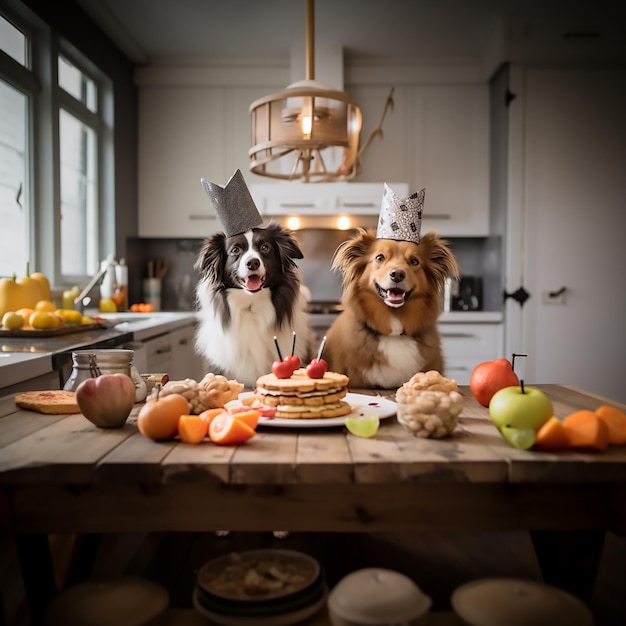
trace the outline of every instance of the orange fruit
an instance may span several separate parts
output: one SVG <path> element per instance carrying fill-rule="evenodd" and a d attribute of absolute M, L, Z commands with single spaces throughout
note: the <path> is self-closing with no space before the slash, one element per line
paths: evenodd
<path fill-rule="evenodd" d="M 225 412 L 214 417 L 209 426 L 209 437 L 214 443 L 223 445 L 243 443 L 255 435 L 256 431 L 245 422 L 226 412 Z"/>
<path fill-rule="evenodd" d="M 16 311 L 16 313 L 20 315 L 24 318 L 24 327 L 26 327 L 30 326 L 30 319 L 34 312 L 34 309 L 30 308 L 22 308 Z"/>
<path fill-rule="evenodd" d="M 53 313 L 57 308 L 55 303 L 49 300 L 41 300 L 36 303 L 34 307 L 35 311 L 48 312 Z"/>
<path fill-rule="evenodd" d="M 211 409 L 207 409 L 199 414 L 199 417 L 206 422 L 207 426 L 207 430 L 211 421 L 218 415 L 226 411 L 226 408 L 213 408 Z"/>
<path fill-rule="evenodd" d="M 137 424 L 140 433 L 149 438 L 156 440 L 162 440 L 171 439 L 178 434 L 178 424 L 180 416 L 189 414 L 190 410 L 190 406 L 186 399 L 181 395 L 177 394 L 173 394 L 147 401 L 141 408 L 138 415 Z"/>
<path fill-rule="evenodd" d="M 198 415 L 183 414 L 179 416 L 178 425 L 178 434 L 181 441 L 194 444 L 199 443 L 204 440 L 208 432 L 208 423 Z"/>
<path fill-rule="evenodd" d="M 256 429 L 260 415 L 260 410 L 252 409 L 247 411 L 234 413 L 233 415 L 235 418 L 243 421 L 249 426 L 253 429 Z"/>

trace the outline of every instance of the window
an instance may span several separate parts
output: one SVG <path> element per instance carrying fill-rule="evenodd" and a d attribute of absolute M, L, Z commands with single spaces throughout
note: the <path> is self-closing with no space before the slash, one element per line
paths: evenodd
<path fill-rule="evenodd" d="M 100 261 L 113 249 L 114 227 L 114 210 L 105 210 L 105 199 L 111 197 L 113 148 L 112 135 L 112 86 L 110 80 L 72 46 L 61 40 L 24 7 L 14 13 L 3 5 L 0 14 L 0 184 L 0 276 L 24 275 L 28 261 L 32 270 L 44 272 L 56 288 L 86 283 L 97 270 Z M 34 56 L 38 63 L 29 63 Z"/>

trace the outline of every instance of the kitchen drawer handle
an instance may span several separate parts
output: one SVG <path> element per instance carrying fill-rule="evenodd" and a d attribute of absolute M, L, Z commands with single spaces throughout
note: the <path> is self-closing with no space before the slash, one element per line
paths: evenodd
<path fill-rule="evenodd" d="M 314 208 L 317 206 L 313 203 L 282 203 L 282 202 L 278 205 L 282 208 L 292 209 L 307 208 Z"/>
<path fill-rule="evenodd" d="M 441 333 L 441 336 L 447 338 L 469 338 L 476 337 L 476 335 L 472 333 L 462 333 L 458 332 L 460 333 Z"/>
<path fill-rule="evenodd" d="M 376 203 L 368 202 L 342 202 L 339 207 L 352 208 L 370 208 L 377 207 Z"/>
<path fill-rule="evenodd" d="M 215 216 L 211 215 L 190 214 L 192 215 L 189 215 L 189 219 L 193 221 L 215 220 L 216 218 Z"/>
<path fill-rule="evenodd" d="M 159 355 L 171 352 L 171 346 L 164 346 L 164 347 L 156 349 L 155 353 Z"/>
<path fill-rule="evenodd" d="M 428 215 L 424 214 L 422 219 L 440 219 L 444 220 L 451 219 L 451 215 L 449 214 L 435 214 L 429 213 Z"/>
<path fill-rule="evenodd" d="M 470 369 L 466 366 L 446 366 L 446 369 L 448 372 L 453 371 L 467 371 Z"/>

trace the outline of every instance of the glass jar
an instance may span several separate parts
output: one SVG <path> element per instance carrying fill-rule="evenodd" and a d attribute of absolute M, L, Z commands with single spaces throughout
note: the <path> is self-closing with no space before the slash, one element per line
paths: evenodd
<path fill-rule="evenodd" d="M 81 382 L 89 378 L 93 378 L 103 374 L 110 374 L 121 373 L 129 376 L 135 385 L 136 395 L 136 402 L 143 401 L 147 394 L 146 386 L 137 369 L 132 363 L 134 351 L 129 349 L 99 349 L 97 350 L 85 350 L 72 352 L 73 369 L 70 376 L 64 386 L 64 390 L 75 391 Z"/>

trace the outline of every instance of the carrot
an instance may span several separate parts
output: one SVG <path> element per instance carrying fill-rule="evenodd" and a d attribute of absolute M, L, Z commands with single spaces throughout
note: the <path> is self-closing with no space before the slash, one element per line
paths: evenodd
<path fill-rule="evenodd" d="M 199 414 L 199 417 L 205 421 L 207 425 L 207 429 L 213 419 L 218 415 L 225 412 L 227 410 L 222 407 L 218 408 L 207 409 Z"/>
<path fill-rule="evenodd" d="M 242 443 L 255 435 L 256 431 L 248 425 L 245 421 L 238 419 L 226 412 L 214 417 L 209 426 L 209 437 L 214 443 L 221 444 L 235 444 Z"/>
<path fill-rule="evenodd" d="M 606 405 L 602 405 L 595 410 L 596 416 L 606 423 L 609 431 L 609 444 L 620 445 L 626 444 L 626 413 L 618 408 Z"/>
<path fill-rule="evenodd" d="M 198 415 L 180 415 L 178 422 L 178 434 L 182 442 L 197 444 L 201 442 L 206 437 L 208 430 L 208 424 Z"/>
<path fill-rule="evenodd" d="M 535 443 L 535 447 L 545 450 L 558 450 L 567 448 L 570 444 L 568 434 L 560 420 L 553 415 L 539 428 L 536 434 Z"/>
<path fill-rule="evenodd" d="M 609 431 L 605 422 L 596 416 L 595 412 L 588 410 L 581 410 L 567 416 L 563 421 L 563 426 L 568 435 L 571 447 L 596 451 L 602 451 L 607 448 L 609 441 Z"/>

